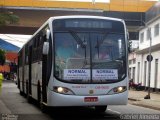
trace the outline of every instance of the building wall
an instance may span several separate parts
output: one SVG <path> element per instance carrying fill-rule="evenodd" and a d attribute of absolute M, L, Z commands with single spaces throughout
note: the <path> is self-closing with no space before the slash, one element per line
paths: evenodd
<path fill-rule="evenodd" d="M 151 62 L 151 68 L 150 73 L 151 71 L 150 83 L 150 87 L 152 88 L 156 88 L 160 89 L 160 16 L 159 18 L 155 20 L 148 24 L 148 27 L 146 27 L 140 30 L 139 35 L 142 36 L 141 35 L 144 31 L 144 39 L 145 40 L 141 41 L 141 37 L 140 36 L 139 39 L 139 51 L 137 51 L 136 64 L 136 83 L 142 83 L 142 85 L 148 87 L 148 62 L 146 58 L 149 53 L 150 40 L 148 39 L 147 41 L 147 32 L 148 28 L 151 28 L 151 35 L 152 45 L 151 55 L 153 56 L 153 60 Z M 159 31 L 158 35 L 156 37 L 154 34 L 155 31 Z M 159 24 L 159 27 L 155 29 L 155 25 L 158 24 Z M 138 68 L 138 63 L 140 63 L 140 68 Z M 147 61 L 146 64 L 146 68 L 145 65 L 145 61 Z M 146 79 L 146 84 L 145 81 L 145 77 Z M 156 78 L 157 75 L 157 80 Z"/>
<path fill-rule="evenodd" d="M 11 71 L 10 66 L 11 61 L 12 63 L 16 63 L 17 65 L 17 60 L 18 54 L 15 52 L 6 52 L 5 57 L 6 55 L 6 61 L 5 65 L 0 65 L 0 72 L 10 72 Z"/>
<path fill-rule="evenodd" d="M 10 72 L 10 68 L 9 65 L 0 65 L 0 72 L 3 72 L 1 73 L 6 72 Z"/>
<path fill-rule="evenodd" d="M 136 53 L 132 52 L 134 53 L 130 53 L 128 57 L 129 61 L 129 79 L 133 79 L 134 83 L 135 82 L 135 78 L 136 68 Z"/>
<path fill-rule="evenodd" d="M 144 54 L 138 54 L 136 58 L 136 81 L 134 82 L 138 83 L 142 83 L 142 85 L 147 87 L 148 85 L 148 60 L 147 62 L 146 58 L 148 54 L 148 53 Z M 160 89 L 160 73 L 159 75 L 160 71 L 160 50 L 156 50 L 158 51 L 155 51 L 151 53 L 153 57 L 153 59 L 151 63 L 151 69 L 150 86 L 151 88 L 155 88 L 156 87 Z M 156 69 L 155 71 L 156 66 L 155 61 L 158 60 L 158 64 L 157 77 L 157 86 L 155 86 L 155 77 Z M 138 69 L 138 63 L 140 63 L 140 69 Z M 145 68 L 145 60 L 146 62 L 146 69 Z M 146 78 L 146 85 L 145 82 L 145 76 Z M 139 75 L 139 80 L 138 78 Z M 145 73 L 145 69 L 146 71 Z"/>
<path fill-rule="evenodd" d="M 144 34 L 144 39 L 141 43 L 139 39 L 139 50 L 141 50 L 149 47 L 150 43 L 149 45 L 150 41 L 148 38 L 147 40 L 147 32 L 148 28 L 151 28 L 151 33 L 152 41 L 152 45 L 156 45 L 156 44 L 160 43 L 160 35 L 156 36 L 155 38 L 154 33 L 154 26 L 157 24 L 159 24 L 159 28 L 160 26 L 160 17 L 159 19 L 149 25 L 146 26 L 148 27 L 143 28 L 145 29 L 140 30 L 139 35 L 140 37 L 143 32 Z M 160 34 L 160 28 L 159 30 L 159 34 Z M 141 37 L 138 38 L 141 39 Z"/>
<path fill-rule="evenodd" d="M 6 55 L 6 60 L 12 62 L 17 63 L 18 57 L 18 56 L 17 52 L 6 52 L 5 57 Z"/>
<path fill-rule="evenodd" d="M 160 1 L 158 2 L 147 11 L 146 14 L 145 20 L 148 21 L 153 20 L 151 19 L 159 15 L 160 13 Z"/>
<path fill-rule="evenodd" d="M 135 83 L 140 83 L 141 79 L 141 72 L 142 74 L 141 70 L 142 66 L 142 61 L 143 55 L 141 55 L 137 54 L 136 57 L 136 68 L 135 79 Z M 139 67 L 138 65 L 139 63 Z"/>

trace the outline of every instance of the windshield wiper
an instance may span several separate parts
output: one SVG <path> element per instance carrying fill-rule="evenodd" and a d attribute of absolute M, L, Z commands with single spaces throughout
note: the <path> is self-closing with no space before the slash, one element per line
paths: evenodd
<path fill-rule="evenodd" d="M 74 37 L 77 43 L 80 44 L 81 47 L 85 49 L 85 60 L 86 58 L 86 44 L 84 44 L 84 43 L 81 39 L 77 34 L 75 31 L 69 30 L 70 34 Z"/>
<path fill-rule="evenodd" d="M 103 42 L 106 38 L 110 32 L 106 32 L 108 33 L 105 33 L 103 39 L 101 40 L 101 44 L 98 40 L 98 36 L 97 39 L 97 45 L 96 43 L 95 48 L 98 48 L 99 50 L 99 47 L 102 43 L 103 45 Z"/>
<path fill-rule="evenodd" d="M 71 34 L 75 39 L 77 43 L 81 45 L 82 48 L 85 48 L 86 46 L 81 39 L 74 31 L 70 30 L 69 31 Z"/>

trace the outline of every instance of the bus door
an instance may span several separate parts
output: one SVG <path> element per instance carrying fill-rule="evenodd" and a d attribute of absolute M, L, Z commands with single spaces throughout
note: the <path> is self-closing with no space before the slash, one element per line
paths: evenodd
<path fill-rule="evenodd" d="M 47 88 L 47 70 L 48 72 L 47 68 L 48 70 L 47 63 L 47 59 L 48 55 L 42 55 L 42 102 L 45 102 L 46 104 L 47 100 L 47 90 L 46 92 Z M 46 40 L 46 35 L 43 35 L 43 41 L 46 42 L 47 38 Z"/>
<path fill-rule="evenodd" d="M 18 66 L 17 73 L 17 77 L 18 75 L 17 80 L 18 80 L 17 84 L 19 89 L 20 89 L 20 72 L 19 74 L 20 61 L 21 57 L 20 59 L 20 55 L 18 55 L 18 64 L 17 68 Z"/>
<path fill-rule="evenodd" d="M 52 45 L 51 36 L 50 34 L 48 39 L 45 37 L 47 36 L 43 37 L 43 41 L 46 42 L 46 40 L 49 44 L 49 51 L 47 55 L 44 55 L 43 53 L 42 60 L 42 98 L 43 102 L 45 102 L 46 104 L 47 100 L 47 88 L 49 80 L 51 75 L 52 61 Z"/>
<path fill-rule="evenodd" d="M 31 88 L 31 84 L 32 74 L 32 46 L 29 46 L 29 75 L 28 88 L 28 92 L 30 96 L 32 94 L 31 90 L 32 92 Z"/>
<path fill-rule="evenodd" d="M 22 65 L 22 92 L 25 93 L 24 86 L 24 68 L 25 64 L 24 61 L 24 48 L 22 51 L 22 60 L 23 58 Z"/>
<path fill-rule="evenodd" d="M 43 55 L 42 58 L 42 101 L 46 103 L 47 101 L 47 91 L 46 93 L 47 81 L 46 83 L 47 79 L 47 55 Z"/>

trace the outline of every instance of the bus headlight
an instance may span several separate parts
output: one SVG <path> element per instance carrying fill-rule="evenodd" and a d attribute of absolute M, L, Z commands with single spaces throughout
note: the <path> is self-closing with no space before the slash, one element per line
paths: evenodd
<path fill-rule="evenodd" d="M 71 95 L 75 94 L 69 89 L 64 87 L 56 86 L 54 88 L 53 86 L 53 91 L 61 94 Z"/>
<path fill-rule="evenodd" d="M 127 90 L 127 87 L 125 86 L 119 86 L 117 87 L 116 87 L 112 89 L 107 93 L 110 94 L 108 95 L 121 93 Z"/>

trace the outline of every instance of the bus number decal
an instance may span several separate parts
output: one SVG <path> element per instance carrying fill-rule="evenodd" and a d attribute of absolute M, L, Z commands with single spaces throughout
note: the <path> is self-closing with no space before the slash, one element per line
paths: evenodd
<path fill-rule="evenodd" d="M 82 86 L 76 85 L 78 86 L 72 86 L 72 88 L 86 88 L 86 86 Z"/>
<path fill-rule="evenodd" d="M 109 89 L 109 86 L 95 86 L 95 89 Z"/>

